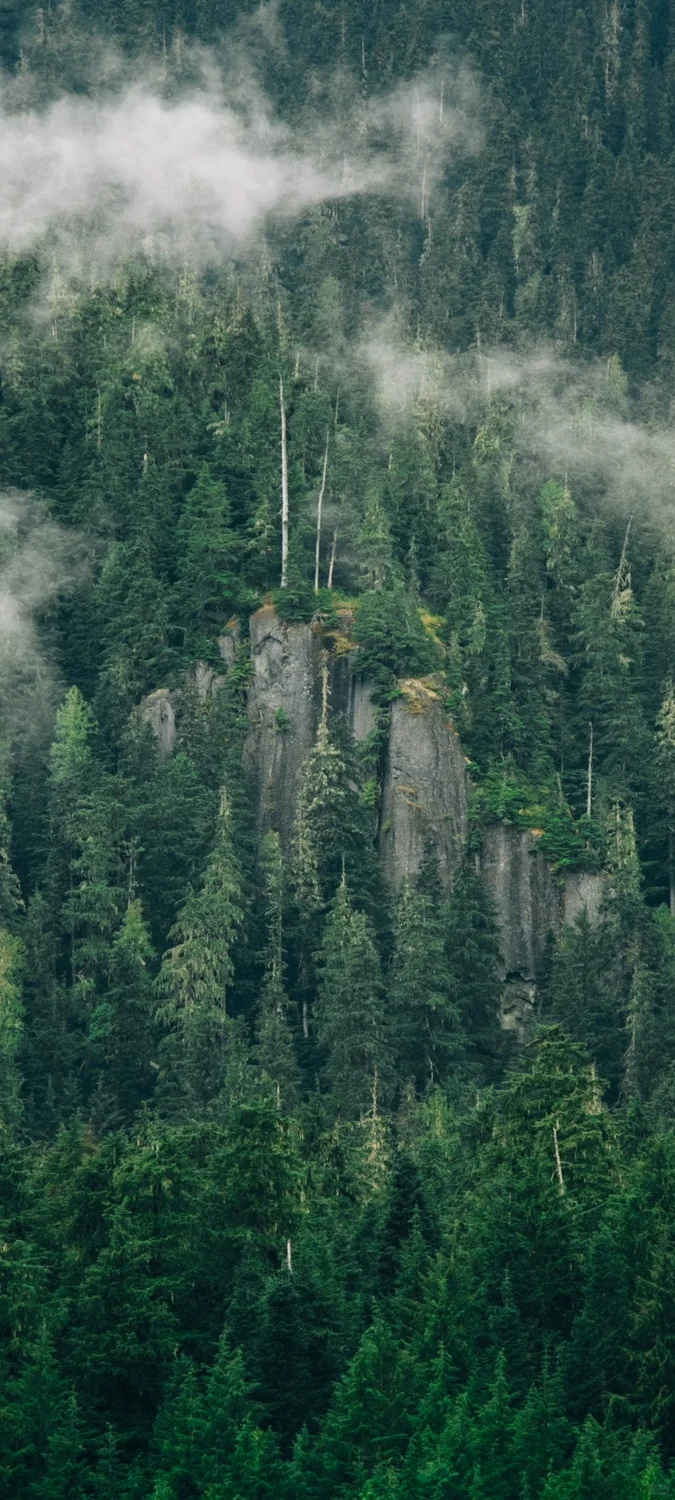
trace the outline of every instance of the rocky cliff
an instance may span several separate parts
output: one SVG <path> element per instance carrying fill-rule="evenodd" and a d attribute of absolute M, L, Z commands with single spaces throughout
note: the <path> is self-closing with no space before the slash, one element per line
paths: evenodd
<path fill-rule="evenodd" d="M 309 625 L 282 623 L 269 605 L 253 615 L 250 622 L 250 634 L 253 675 L 249 696 L 250 733 L 246 745 L 246 755 L 257 782 L 261 826 L 277 828 L 286 846 L 291 840 L 303 765 L 315 740 L 320 708 L 321 642 Z"/>
<path fill-rule="evenodd" d="M 523 1033 L 536 999 L 536 981 L 549 941 L 558 937 L 564 924 L 573 924 L 584 910 L 592 925 L 599 921 L 604 889 L 603 876 L 579 871 L 557 876 L 543 854 L 534 832 L 496 822 L 484 831 L 479 867 L 491 899 L 500 936 L 502 978 L 503 982 L 502 1013 L 504 1028 Z"/>
<path fill-rule="evenodd" d="M 384 868 L 390 884 L 396 889 L 405 878 L 418 874 L 427 849 L 432 850 L 437 858 L 440 877 L 446 888 L 451 888 L 454 875 L 463 859 L 468 836 L 469 785 L 466 762 L 458 736 L 444 711 L 432 681 L 403 681 L 400 685 L 401 695 L 392 703 L 381 808 L 380 847 Z"/>
<path fill-rule="evenodd" d="M 257 785 L 260 827 L 277 829 L 287 850 L 291 846 L 303 765 L 316 739 L 322 701 L 322 665 L 328 668 L 331 713 L 345 714 L 358 741 L 368 737 L 378 724 L 370 683 L 358 674 L 358 653 L 342 640 L 338 647 L 311 624 L 282 623 L 271 606 L 265 606 L 250 618 L 252 678 L 249 694 L 250 729 L 244 751 Z M 385 876 L 394 890 L 419 871 L 427 851 L 434 852 L 443 886 L 450 890 L 468 845 L 470 783 L 461 742 L 445 711 L 436 680 L 403 680 L 389 710 L 389 726 L 382 776 L 379 845 Z M 521 1031 L 534 1004 L 537 977 L 548 942 L 585 910 L 592 924 L 599 920 L 604 889 L 602 877 L 577 871 L 559 878 L 543 854 L 534 832 L 495 822 L 484 831 L 478 866 L 492 902 L 500 936 L 504 990 L 504 1025 Z M 161 688 L 144 700 L 139 711 L 152 727 L 162 757 L 172 753 L 177 735 L 172 694 Z M 194 678 L 199 695 L 215 691 L 220 679 L 207 667 Z M 235 650 L 229 635 L 220 646 L 226 668 Z"/>
<path fill-rule="evenodd" d="M 561 914 L 561 888 L 531 831 L 496 822 L 485 830 L 480 859 L 480 869 L 491 899 L 500 933 L 503 975 L 534 984 L 550 932 L 559 930 Z"/>
<path fill-rule="evenodd" d="M 145 697 L 138 707 L 137 712 L 140 718 L 149 725 L 155 738 L 160 758 L 165 759 L 173 754 L 176 743 L 176 716 L 173 696 L 167 688 L 160 688 Z"/>

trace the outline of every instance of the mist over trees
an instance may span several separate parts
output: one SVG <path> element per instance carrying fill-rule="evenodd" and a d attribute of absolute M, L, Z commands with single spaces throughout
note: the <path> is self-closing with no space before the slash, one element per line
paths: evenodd
<path fill-rule="evenodd" d="M 595 0 L 582 8 L 536 0 L 238 5 L 220 0 L 6 0 L 0 11 L 0 1445 L 0 1497 L 31 1500 L 655 1500 L 675 1493 L 675 581 L 674 282 L 675 16 L 669 0 Z M 468 851 L 449 882 L 431 839 L 418 873 L 391 886 L 378 851 L 389 716 L 402 692 L 437 705 L 457 731 L 472 780 Z M 521 1034 L 504 1026 L 503 934 L 478 867 L 487 828 L 532 831 L 553 878 L 602 876 L 601 919 L 586 910 L 547 943 Z M 251 616 L 264 606 L 289 631 L 307 626 L 317 647 L 317 731 L 300 768 L 290 828 L 264 806 L 250 752 Z M 356 741 L 327 667 L 329 647 L 347 682 L 368 681 L 368 733 Z M 298 731 L 283 703 L 273 723 L 280 745 Z"/>

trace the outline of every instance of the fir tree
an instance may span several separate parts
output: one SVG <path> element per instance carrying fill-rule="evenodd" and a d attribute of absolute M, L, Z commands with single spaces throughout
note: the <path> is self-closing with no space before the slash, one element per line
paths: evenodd
<path fill-rule="evenodd" d="M 334 1108 L 345 1118 L 358 1118 L 370 1110 L 375 1116 L 388 1096 L 391 1084 L 391 1053 L 385 1018 L 385 1008 L 379 957 L 372 928 L 367 917 L 352 906 L 346 880 L 343 875 L 328 918 L 319 957 L 319 979 L 316 1021 L 319 1044 L 325 1057 L 324 1076 L 330 1089 Z"/>
<path fill-rule="evenodd" d="M 241 1066 L 240 1028 L 227 1010 L 227 995 L 234 976 L 233 945 L 242 920 L 239 868 L 231 838 L 231 817 L 227 793 L 222 792 L 214 846 L 199 890 L 190 893 L 173 929 L 174 946 L 165 955 L 157 986 L 161 998 L 160 1015 L 169 1029 L 169 1066 L 192 1100 L 202 1104 L 228 1086 L 237 1087 L 233 1081 Z"/>

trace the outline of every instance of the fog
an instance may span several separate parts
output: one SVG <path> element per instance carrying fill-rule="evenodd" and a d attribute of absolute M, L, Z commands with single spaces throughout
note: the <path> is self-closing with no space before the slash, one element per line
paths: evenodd
<path fill-rule="evenodd" d="M 65 530 L 49 519 L 43 507 L 30 496 L 10 491 L 0 494 L 0 696 L 2 704 L 0 735 L 23 738 L 49 723 L 56 684 L 56 675 L 37 620 L 46 617 L 58 599 L 78 585 L 87 571 L 83 539 L 72 530 Z"/>
<path fill-rule="evenodd" d="M 217 261 L 234 248 L 245 248 L 273 215 L 292 217 L 320 202 L 369 193 L 388 193 L 418 204 L 423 215 L 438 179 L 451 156 L 480 148 L 480 88 L 467 68 L 447 66 L 379 97 L 364 101 L 351 79 L 319 88 L 313 105 L 292 128 L 277 118 L 248 67 L 242 63 L 235 80 L 209 57 L 197 57 L 198 82 L 178 93 L 161 78 L 110 82 L 86 96 L 66 95 L 42 107 L 18 108 L 15 84 L 8 80 L 0 88 L 0 245 L 13 254 L 55 244 L 71 270 L 83 270 L 94 261 L 99 271 L 129 253 L 147 252 L 190 257 L 197 263 Z"/>
<path fill-rule="evenodd" d="M 371 331 L 359 351 L 372 375 L 384 429 L 394 427 L 429 403 L 457 422 L 480 427 L 499 404 L 510 414 L 516 448 L 536 479 L 555 478 L 592 487 L 608 504 L 625 514 L 635 510 L 650 516 L 675 540 L 675 432 L 667 427 L 655 427 L 630 418 L 625 379 L 616 360 L 572 359 L 551 345 L 534 345 L 518 352 L 499 348 L 475 350 L 452 357 L 437 349 L 412 348 L 396 337 L 396 322 L 392 318 Z"/>

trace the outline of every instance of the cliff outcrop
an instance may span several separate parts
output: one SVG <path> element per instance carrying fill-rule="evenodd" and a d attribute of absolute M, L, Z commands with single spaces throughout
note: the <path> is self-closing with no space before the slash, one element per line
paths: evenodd
<path fill-rule="evenodd" d="M 389 733 L 381 804 L 380 849 L 386 876 L 395 889 L 407 877 L 414 877 L 419 871 L 427 850 L 431 850 L 437 858 L 440 877 L 446 888 L 451 888 L 454 876 L 463 859 L 468 837 L 469 784 L 466 762 L 458 736 L 447 716 L 432 682 L 405 681 L 400 684 L 401 695 L 391 705 Z"/>
<path fill-rule="evenodd" d="M 259 826 L 276 828 L 287 850 L 291 846 L 304 763 L 314 745 L 322 707 L 322 667 L 327 665 L 331 714 L 344 713 L 358 742 L 365 740 L 378 726 L 378 713 L 370 682 L 358 673 L 358 653 L 345 638 L 337 645 L 312 624 L 281 622 L 272 606 L 264 606 L 250 620 L 251 681 L 248 703 L 250 726 L 244 751 L 258 790 Z M 443 886 L 450 890 L 468 847 L 470 783 L 462 744 L 445 710 L 436 679 L 403 679 L 389 709 L 389 725 L 383 757 L 378 842 L 385 877 L 393 890 L 418 874 L 427 853 L 434 854 Z M 556 875 L 534 832 L 495 821 L 485 829 L 477 864 L 490 896 L 500 937 L 504 1025 L 522 1032 L 534 1005 L 537 978 L 549 940 L 585 911 L 592 926 L 600 920 L 605 886 L 603 876 L 582 872 Z M 143 700 L 138 712 L 151 725 L 161 757 L 172 754 L 176 741 L 176 707 L 173 693 L 161 688 Z M 194 683 L 200 699 L 216 691 L 222 680 L 210 668 L 198 663 Z M 239 638 L 238 627 L 219 643 L 226 669 L 233 663 Z"/>
<path fill-rule="evenodd" d="M 249 624 L 253 673 L 249 696 L 249 713 L 251 728 L 246 744 L 246 756 L 259 788 L 259 812 L 261 826 L 276 828 L 287 847 L 291 840 L 297 805 L 302 767 L 315 741 L 320 706 L 320 642 L 310 625 L 282 623 L 271 606 L 266 606 L 252 616 Z"/>

